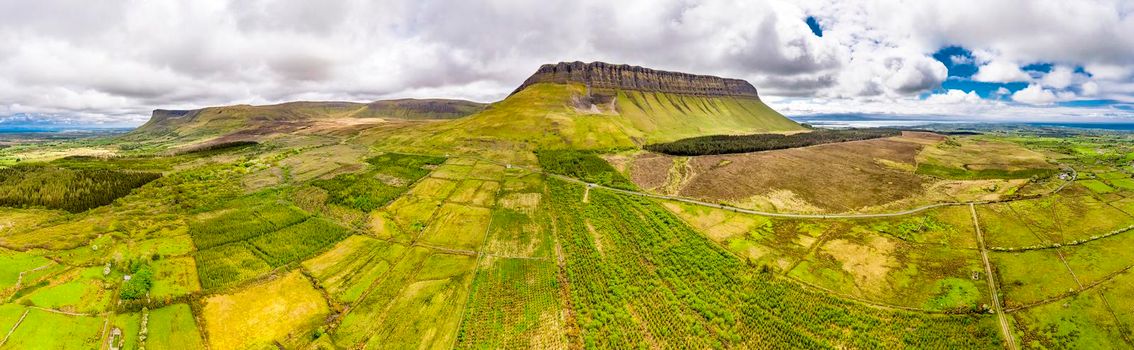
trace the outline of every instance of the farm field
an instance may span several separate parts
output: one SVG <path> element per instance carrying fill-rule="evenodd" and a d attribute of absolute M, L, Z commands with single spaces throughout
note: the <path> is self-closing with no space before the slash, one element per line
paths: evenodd
<path fill-rule="evenodd" d="M 295 271 L 275 280 L 234 294 L 213 296 L 205 300 L 202 314 L 209 337 L 210 347 L 219 349 L 260 348 L 276 343 L 284 344 L 302 342 L 310 338 L 307 331 L 324 318 L 329 312 L 326 302 L 306 277 Z"/>

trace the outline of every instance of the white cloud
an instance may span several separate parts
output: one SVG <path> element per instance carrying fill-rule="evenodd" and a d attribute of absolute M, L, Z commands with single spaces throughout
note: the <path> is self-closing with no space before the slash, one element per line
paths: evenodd
<path fill-rule="evenodd" d="M 973 64 L 974 62 L 972 58 L 968 56 L 960 55 L 951 55 L 950 58 L 951 63 L 955 65 L 969 64 Z"/>
<path fill-rule="evenodd" d="M 1094 96 L 1098 94 L 1099 89 L 1099 85 L 1094 82 L 1086 82 L 1080 86 L 1082 96 Z"/>
<path fill-rule="evenodd" d="M 599 0 L 554 0 L 535 2 L 512 0 L 443 1 L 396 0 L 378 1 L 225 0 L 180 2 L 108 0 L 96 3 L 68 0 L 0 1 L 0 113 L 42 113 L 138 123 L 154 108 L 189 108 L 232 103 L 268 103 L 299 99 L 367 100 L 403 96 L 469 98 L 487 102 L 503 97 L 541 64 L 567 60 L 597 60 L 748 79 L 766 96 L 805 97 L 854 112 L 887 101 L 901 101 L 902 106 L 928 105 L 957 93 L 919 100 L 915 97 L 938 88 L 946 78 L 945 66 L 929 55 L 945 45 L 960 45 L 973 51 L 980 81 L 1026 81 L 1039 85 L 1013 99 L 1036 101 L 1072 99 L 1086 97 L 1134 101 L 1134 8 L 1124 0 L 1074 1 L 1043 0 L 869 1 L 626 0 L 614 4 Z M 1019 69 L 1020 63 L 1053 62 L 1056 70 L 1037 78 Z M 925 113 L 968 113 L 963 107 L 941 104 L 926 108 Z M 818 17 L 824 36 L 814 36 L 803 20 L 808 16 Z M 998 109 L 982 109 L 987 113 L 1006 113 L 1014 104 Z M 970 63 L 966 57 L 952 57 L 953 63 Z M 1081 65 L 1092 77 L 1073 73 Z"/>
<path fill-rule="evenodd" d="M 1087 77 L 1080 74 L 1076 74 L 1072 68 L 1064 66 L 1055 66 L 1051 72 L 1045 74 L 1040 81 L 1045 86 L 1057 89 L 1064 89 L 1079 81 L 1085 80 Z"/>
<path fill-rule="evenodd" d="M 962 90 L 951 89 L 944 93 L 932 94 L 925 99 L 925 102 L 933 104 L 941 104 L 948 105 L 962 103 L 980 103 L 982 100 L 979 95 L 972 91 L 966 93 Z"/>
<path fill-rule="evenodd" d="M 1036 105 L 1043 105 L 1050 104 L 1056 101 L 1058 98 L 1054 92 L 1037 84 L 1032 84 L 1012 94 L 1012 99 L 1019 102 Z"/>
<path fill-rule="evenodd" d="M 977 81 L 988 82 L 1021 82 L 1031 80 L 1031 76 L 1023 71 L 1018 64 L 1002 61 L 993 61 L 979 67 L 977 73 L 973 75 L 972 79 Z"/>

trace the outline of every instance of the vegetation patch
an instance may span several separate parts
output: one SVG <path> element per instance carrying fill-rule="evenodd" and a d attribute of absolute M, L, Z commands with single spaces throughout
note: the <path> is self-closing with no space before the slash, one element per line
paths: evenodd
<path fill-rule="evenodd" d="M 104 340 L 99 336 L 104 326 L 104 317 L 73 316 L 36 309 L 29 309 L 27 315 L 19 326 L 14 329 L 9 336 L 5 330 L 8 340 L 4 345 L 4 349 L 99 349 Z"/>
<path fill-rule="evenodd" d="M 176 349 L 197 350 L 206 349 L 205 345 L 190 307 L 186 304 L 177 304 L 150 311 L 145 321 L 147 333 L 145 344 L 147 349 Z"/>
<path fill-rule="evenodd" d="M 1060 172 L 1056 166 L 1047 162 L 1047 157 L 1043 154 L 1013 143 L 976 137 L 951 137 L 943 141 L 925 148 L 917 157 L 917 173 L 947 179 L 971 180 L 976 179 L 1009 179 L 1046 178 Z"/>
<path fill-rule="evenodd" d="M 622 195 L 603 190 L 592 190 L 589 204 L 579 201 L 584 188 L 557 180 L 548 180 L 551 190 L 549 210 L 563 246 L 566 278 L 570 284 L 570 300 L 575 309 L 574 318 L 581 329 L 580 340 L 587 347 L 759 347 L 761 343 L 800 348 L 843 347 L 994 347 L 999 345 L 999 336 L 991 317 L 974 315 L 933 315 L 873 308 L 803 288 L 750 267 L 692 230 L 651 200 Z M 601 253 L 597 251 L 588 224 L 603 238 Z M 931 327 L 935 332 L 907 332 L 916 327 Z"/>
<path fill-rule="evenodd" d="M 328 195 L 327 202 L 344 206 L 367 212 L 372 211 L 386 204 L 406 191 L 406 184 L 414 182 L 428 174 L 430 170 L 426 167 L 439 165 L 446 159 L 438 157 L 389 153 L 367 159 L 370 165 L 369 169 L 363 172 L 343 174 L 327 180 L 314 180 L 311 185 L 325 190 Z"/>
<path fill-rule="evenodd" d="M 1080 288 L 1066 266 L 1062 262 L 1057 252 L 1053 250 L 1036 250 L 1034 251 L 1003 253 L 990 253 L 991 262 L 995 265 L 994 270 L 998 275 L 999 285 L 1004 295 L 1003 302 L 1006 307 L 1012 307 L 1024 305 L 1074 291 Z"/>
<path fill-rule="evenodd" d="M 108 204 L 119 198 L 127 195 L 134 189 L 162 176 L 158 173 L 110 170 L 104 169 L 71 169 L 49 166 L 19 166 L 0 169 L 0 206 L 25 208 L 30 207 L 38 207 L 67 210 L 71 212 L 80 212 Z"/>
<path fill-rule="evenodd" d="M 458 334 L 456 347 L 463 349 L 559 349 L 568 348 L 565 330 L 565 324 L 560 307 L 560 287 L 557 277 L 557 267 L 550 261 L 487 258 L 476 275 Z"/>
<path fill-rule="evenodd" d="M 1131 345 L 1123 340 L 1123 335 L 1114 326 L 1114 317 L 1098 293 L 1091 292 L 1078 294 L 1067 299 L 1012 314 L 1020 342 L 1030 348 L 1057 349 L 1110 349 L 1127 348 Z"/>
<path fill-rule="evenodd" d="M 304 262 L 303 266 L 311 272 L 313 276 L 319 280 L 320 285 L 339 301 L 347 303 L 353 303 L 380 278 L 384 276 L 397 262 L 407 250 L 407 246 L 378 240 L 364 236 L 355 235 L 346 239 L 327 252 Z"/>
<path fill-rule="evenodd" d="M 309 342 L 312 338 L 312 328 L 324 320 L 329 311 L 327 303 L 320 294 L 300 272 L 292 272 L 274 280 L 245 289 L 237 293 L 213 296 L 205 300 L 201 314 L 205 321 L 210 348 L 217 349 L 240 349 L 269 347 L 276 343 L 297 345 Z"/>
<path fill-rule="evenodd" d="M 431 253 L 428 248 L 413 247 L 364 300 L 355 305 L 345 317 L 335 333 L 335 344 L 340 347 L 353 348 L 365 344 L 367 348 L 443 348 L 452 346 L 467 297 L 467 292 L 476 268 L 476 257 L 461 255 Z"/>
<path fill-rule="evenodd" d="M 788 134 L 719 135 L 706 136 L 683 139 L 671 142 L 646 145 L 644 149 L 660 153 L 679 156 L 693 156 L 755 152 L 812 146 L 821 144 L 865 140 L 879 138 L 900 136 L 903 132 L 899 129 L 881 128 L 868 128 L 864 129 L 818 129 L 807 132 Z"/>
<path fill-rule="evenodd" d="M 1078 180 L 1077 183 L 1089 189 L 1093 192 L 1100 194 L 1103 194 L 1115 192 L 1115 189 L 1108 185 L 1103 181 L 1091 179 L 1085 180 Z"/>
<path fill-rule="evenodd" d="M 250 239 L 249 243 L 255 247 L 255 251 L 269 264 L 274 267 L 282 266 L 291 262 L 304 259 L 343 239 L 350 234 L 346 229 L 325 219 L 319 218 L 311 218 L 299 224 L 294 225 Z"/>
<path fill-rule="evenodd" d="M 203 288 L 207 290 L 222 287 L 259 276 L 271 270 L 271 266 L 255 254 L 247 242 L 238 242 L 199 251 L 195 255 L 197 262 L 198 274 Z"/>
<path fill-rule="evenodd" d="M 575 178 L 591 183 L 617 188 L 631 190 L 636 189 L 635 185 L 615 169 L 606 161 L 594 153 L 585 151 L 567 150 L 542 150 L 536 152 L 540 167 L 547 172 Z"/>
<path fill-rule="evenodd" d="M 302 222 L 307 218 L 307 214 L 295 207 L 287 205 L 269 204 L 250 208 L 237 208 L 215 213 L 211 213 L 198 220 L 191 221 L 189 231 L 198 250 L 202 250 L 254 237 Z"/>
<path fill-rule="evenodd" d="M 176 257 L 163 259 L 153 262 L 154 276 L 154 280 L 153 285 L 150 291 L 150 297 L 158 300 L 169 299 L 201 290 L 201 288 L 197 274 L 196 261 L 191 257 Z"/>
<path fill-rule="evenodd" d="M 454 249 L 469 250 L 477 250 L 485 239 L 491 217 L 491 209 L 448 203 L 443 205 L 422 236 L 426 243 Z"/>

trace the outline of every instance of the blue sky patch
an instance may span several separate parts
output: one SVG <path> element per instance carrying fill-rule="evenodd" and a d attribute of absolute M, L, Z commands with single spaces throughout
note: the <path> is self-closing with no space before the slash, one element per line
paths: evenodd
<path fill-rule="evenodd" d="M 1029 83 L 1021 82 L 1002 83 L 990 82 L 980 82 L 967 79 L 950 78 L 943 82 L 941 88 L 937 92 L 944 92 L 947 90 L 960 90 L 966 92 L 976 92 L 981 98 L 990 99 L 998 99 L 996 92 L 1001 88 L 1007 89 L 1009 94 L 1016 92 L 1027 87 Z"/>
<path fill-rule="evenodd" d="M 1033 63 L 1021 67 L 1021 70 L 1028 72 L 1046 73 L 1050 73 L 1054 68 L 1053 64 L 1049 63 Z"/>
<path fill-rule="evenodd" d="M 977 66 L 973 63 L 974 59 L 972 55 L 971 51 L 958 46 L 949 46 L 939 50 L 932 55 L 935 59 L 943 63 L 948 70 L 948 77 L 970 77 L 977 72 Z"/>
<path fill-rule="evenodd" d="M 822 30 L 817 20 L 814 16 L 808 16 L 805 21 L 808 26 L 814 35 L 820 37 L 824 36 Z"/>

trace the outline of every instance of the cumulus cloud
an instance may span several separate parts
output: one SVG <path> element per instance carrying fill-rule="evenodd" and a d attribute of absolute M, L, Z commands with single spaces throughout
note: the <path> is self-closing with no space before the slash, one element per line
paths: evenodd
<path fill-rule="evenodd" d="M 930 56 L 943 46 L 956 45 L 973 50 L 975 60 L 964 56 L 950 58 L 951 63 L 978 64 L 977 81 L 1025 81 L 1034 85 L 1011 96 L 1016 101 L 1041 104 L 1086 97 L 1134 101 L 1133 9 L 1127 1 L 963 0 L 948 3 L 889 0 L 862 2 L 827 0 L 809 2 L 725 0 L 630 0 L 614 3 L 598 0 L 553 0 L 536 2 L 512 0 L 442 1 L 438 0 L 336 1 L 313 2 L 300 0 L 126 1 L 41 0 L 0 2 L 0 115 L 31 113 L 111 123 L 138 124 L 155 108 L 187 108 L 236 103 L 269 103 L 300 99 L 365 100 L 406 96 L 465 98 L 489 102 L 503 97 L 541 64 L 567 60 L 597 60 L 748 79 L 766 96 L 842 102 L 822 105 L 869 109 L 874 103 L 921 104 L 962 97 L 960 104 L 983 104 L 952 91 L 934 93 L 948 77 L 944 65 Z M 1030 74 L 1019 69 L 1021 64 L 1048 61 L 1056 66 L 1049 74 Z M 814 16 L 823 27 L 822 38 L 813 34 L 804 19 Z M 963 108 L 940 104 L 933 107 L 967 113 Z"/>
<path fill-rule="evenodd" d="M 1018 64 L 1004 61 L 993 61 L 979 67 L 977 73 L 972 76 L 973 80 L 985 82 L 1023 82 L 1031 80 L 1031 76 L 1023 71 Z"/>
<path fill-rule="evenodd" d="M 963 91 L 954 89 L 949 89 L 945 93 L 933 94 L 929 96 L 924 100 L 928 103 L 949 105 L 961 103 L 980 103 L 982 100 L 980 96 L 974 92 L 971 91 L 967 93 Z"/>
<path fill-rule="evenodd" d="M 1052 90 L 1043 88 L 1043 87 L 1037 84 L 1032 84 L 1018 91 L 1012 95 L 1012 99 L 1019 102 L 1038 105 L 1051 104 L 1057 100 L 1057 96 Z"/>

